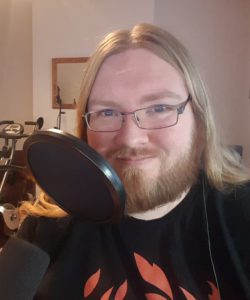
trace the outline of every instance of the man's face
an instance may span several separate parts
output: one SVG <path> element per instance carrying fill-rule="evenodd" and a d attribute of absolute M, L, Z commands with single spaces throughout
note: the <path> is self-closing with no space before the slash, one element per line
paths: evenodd
<path fill-rule="evenodd" d="M 179 115 L 179 121 L 175 126 L 159 129 L 142 129 L 137 126 L 133 115 L 127 115 L 121 129 L 115 132 L 95 132 L 88 129 L 87 135 L 89 145 L 106 158 L 122 180 L 127 194 L 127 212 L 135 212 L 146 211 L 164 203 L 174 200 L 195 181 L 198 169 L 196 149 L 197 143 L 194 117 L 190 102 L 188 103 L 183 114 Z M 88 101 L 88 111 L 97 111 L 105 109 L 113 109 L 123 112 L 131 112 L 135 110 L 161 104 L 176 105 L 185 101 L 188 97 L 187 89 L 184 81 L 178 72 L 169 64 L 146 49 L 130 49 L 110 57 L 102 65 L 95 81 Z"/>

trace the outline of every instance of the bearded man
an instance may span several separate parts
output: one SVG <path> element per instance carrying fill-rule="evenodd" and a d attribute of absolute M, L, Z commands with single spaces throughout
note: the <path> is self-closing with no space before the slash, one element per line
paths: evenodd
<path fill-rule="evenodd" d="M 27 203 L 21 207 L 31 216 L 26 218 L 17 236 L 41 247 L 51 242 L 51 238 L 45 239 L 56 228 L 68 234 L 52 245 L 56 250 L 51 258 L 51 263 L 38 288 L 34 299 L 178 299 L 250 299 L 250 244 L 248 236 L 250 226 L 249 175 L 236 156 L 230 151 L 219 144 L 207 94 L 201 79 L 186 50 L 176 38 L 161 28 L 148 24 L 140 24 L 129 30 L 118 30 L 106 36 L 90 59 L 84 77 L 78 110 L 78 137 L 84 140 L 109 162 L 121 179 L 127 195 L 124 218 L 117 224 L 93 224 L 75 219 L 43 200 L 32 205 Z M 44 234 L 42 243 L 36 243 L 42 230 Z M 37 230 L 43 227 L 52 229 Z M 51 223 L 53 216 L 56 221 Z"/>

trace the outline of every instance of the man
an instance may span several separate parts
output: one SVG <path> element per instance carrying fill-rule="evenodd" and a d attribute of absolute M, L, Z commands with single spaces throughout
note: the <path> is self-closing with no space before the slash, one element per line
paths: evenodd
<path fill-rule="evenodd" d="M 250 244 L 248 236 L 250 226 L 249 185 L 249 176 L 234 154 L 217 143 L 216 132 L 207 96 L 201 80 L 184 47 L 169 33 L 153 25 L 141 24 L 130 30 L 117 31 L 106 36 L 90 59 L 84 78 L 78 111 L 78 135 L 105 158 L 115 170 L 123 182 L 127 194 L 125 215 L 119 224 L 90 224 L 66 217 L 60 220 L 70 219 L 70 229 L 63 229 L 67 234 L 62 243 L 56 244 L 56 255 L 52 255 L 51 264 L 40 285 L 35 299 L 213 299 L 250 299 Z M 18 235 L 32 242 L 39 240 L 39 236 L 28 237 L 33 223 L 46 222 L 46 218 L 27 218 Z M 50 209 L 44 201 L 32 208 L 31 214 L 51 216 Z"/>

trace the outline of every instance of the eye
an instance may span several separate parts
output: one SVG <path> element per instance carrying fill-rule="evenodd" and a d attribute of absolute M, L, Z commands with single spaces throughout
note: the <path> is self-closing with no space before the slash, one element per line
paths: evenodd
<path fill-rule="evenodd" d="M 167 109 L 166 105 L 157 105 L 155 106 L 154 107 L 154 112 L 165 112 L 168 108 Z"/>
<path fill-rule="evenodd" d="M 98 116 L 103 117 L 114 117 L 118 116 L 119 112 L 115 110 L 109 109 L 105 109 L 103 110 L 102 110 L 98 112 L 97 111 Z"/>
<path fill-rule="evenodd" d="M 157 104 L 159 105 L 155 105 L 151 107 L 150 106 L 147 110 L 147 113 L 167 113 L 173 110 L 173 108 L 167 105 L 163 104 Z"/>

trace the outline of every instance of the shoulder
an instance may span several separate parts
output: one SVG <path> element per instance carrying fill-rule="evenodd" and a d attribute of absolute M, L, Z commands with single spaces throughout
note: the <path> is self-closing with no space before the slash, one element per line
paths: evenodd
<path fill-rule="evenodd" d="M 247 182 L 247 183 L 243 185 L 238 187 L 234 190 L 235 196 L 235 198 L 239 200 L 239 201 L 243 200 L 241 201 L 246 201 L 248 204 L 250 201 L 250 182 Z"/>
<path fill-rule="evenodd" d="M 209 189 L 207 195 L 207 203 L 210 214 L 218 215 L 219 218 L 229 224 L 235 225 L 235 223 L 250 226 L 250 182 L 241 185 L 230 189 L 229 191 L 222 192 L 212 188 Z"/>
<path fill-rule="evenodd" d="M 207 193 L 208 197 L 213 198 L 220 203 L 225 203 L 225 205 L 228 205 L 233 204 L 236 202 L 241 202 L 245 204 L 245 205 L 249 205 L 250 203 L 250 182 L 246 182 L 246 183 L 231 187 L 229 187 L 223 191 L 220 191 L 214 188 L 210 187 L 207 188 Z"/>

